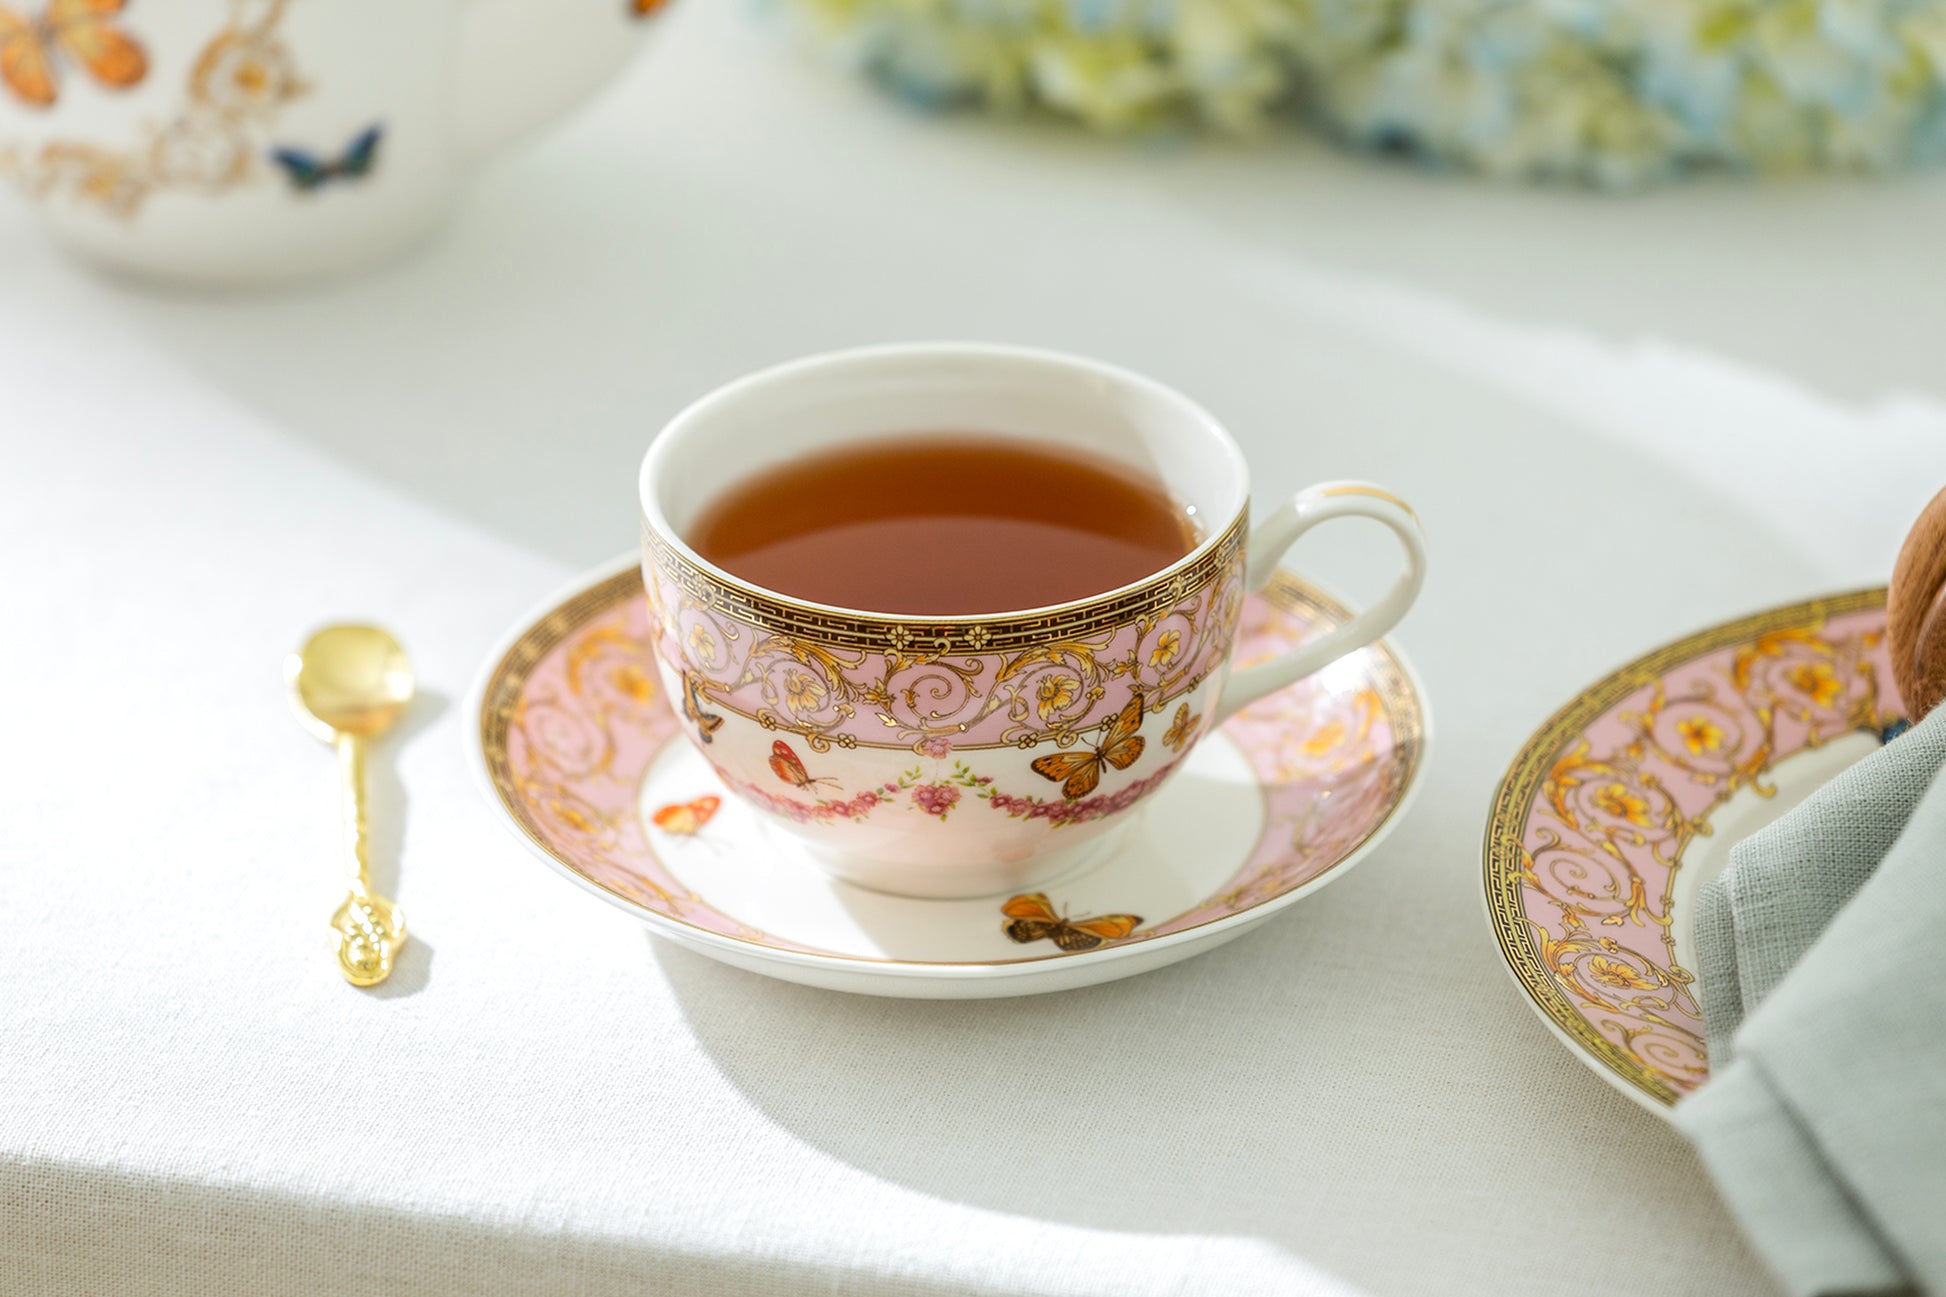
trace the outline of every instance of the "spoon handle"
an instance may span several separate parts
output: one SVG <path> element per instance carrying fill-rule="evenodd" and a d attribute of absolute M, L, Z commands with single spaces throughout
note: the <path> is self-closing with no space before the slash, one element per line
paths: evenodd
<path fill-rule="evenodd" d="M 370 891 L 368 819 L 366 801 L 366 742 L 362 737 L 341 731 L 334 741 L 339 756 L 342 781 L 342 814 L 348 851 L 346 865 L 349 888 L 354 897 L 366 898 Z"/>

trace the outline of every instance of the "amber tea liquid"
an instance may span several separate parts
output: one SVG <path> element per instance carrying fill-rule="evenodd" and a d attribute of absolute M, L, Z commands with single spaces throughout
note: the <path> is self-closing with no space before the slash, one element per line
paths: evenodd
<path fill-rule="evenodd" d="M 1096 595 L 1154 574 L 1187 555 L 1200 539 L 1189 516 L 1158 481 L 1107 459 L 1012 439 L 974 434 L 922 434 L 856 442 L 769 469 L 734 486 L 706 506 L 686 536 L 701 556 L 748 582 L 806 600 L 871 612 L 912 615 L 978 615 L 1033 608 Z"/>

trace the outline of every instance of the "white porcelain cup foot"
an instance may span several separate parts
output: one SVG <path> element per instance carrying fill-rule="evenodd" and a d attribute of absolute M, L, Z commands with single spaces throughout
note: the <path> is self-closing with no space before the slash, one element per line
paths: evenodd
<path fill-rule="evenodd" d="M 869 890 L 895 896 L 925 899 L 959 900 L 1013 895 L 1077 877 L 1109 860 L 1121 849 L 1141 815 L 1130 815 L 1076 847 L 1041 853 L 1019 861 L 982 861 L 959 864 L 919 863 L 862 859 L 813 844 L 806 854 L 819 868 L 838 879 Z"/>

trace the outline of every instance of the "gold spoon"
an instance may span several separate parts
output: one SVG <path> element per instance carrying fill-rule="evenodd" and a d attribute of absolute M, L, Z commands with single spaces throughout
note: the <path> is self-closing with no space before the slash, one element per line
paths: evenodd
<path fill-rule="evenodd" d="M 343 780 L 343 813 L 347 835 L 349 888 L 347 898 L 331 918 L 333 941 L 342 975 L 354 986 L 369 987 L 385 980 L 406 940 L 406 922 L 399 907 L 370 888 L 365 782 L 366 743 L 394 725 L 414 694 L 414 679 L 405 653 L 393 637 L 375 626 L 335 625 L 320 630 L 285 660 L 285 676 L 297 718 L 313 735 L 337 748 Z"/>

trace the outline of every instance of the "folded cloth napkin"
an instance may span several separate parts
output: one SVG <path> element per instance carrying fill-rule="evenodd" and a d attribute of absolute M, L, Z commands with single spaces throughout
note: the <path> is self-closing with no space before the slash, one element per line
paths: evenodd
<path fill-rule="evenodd" d="M 1674 1112 L 1747 1234 L 1790 1294 L 1946 1293 L 1946 936 L 1946 708 L 1836 778 L 1789 814 L 1734 849 L 1726 873 L 1706 886 L 1699 903 L 1697 941 L 1712 1078 Z"/>

